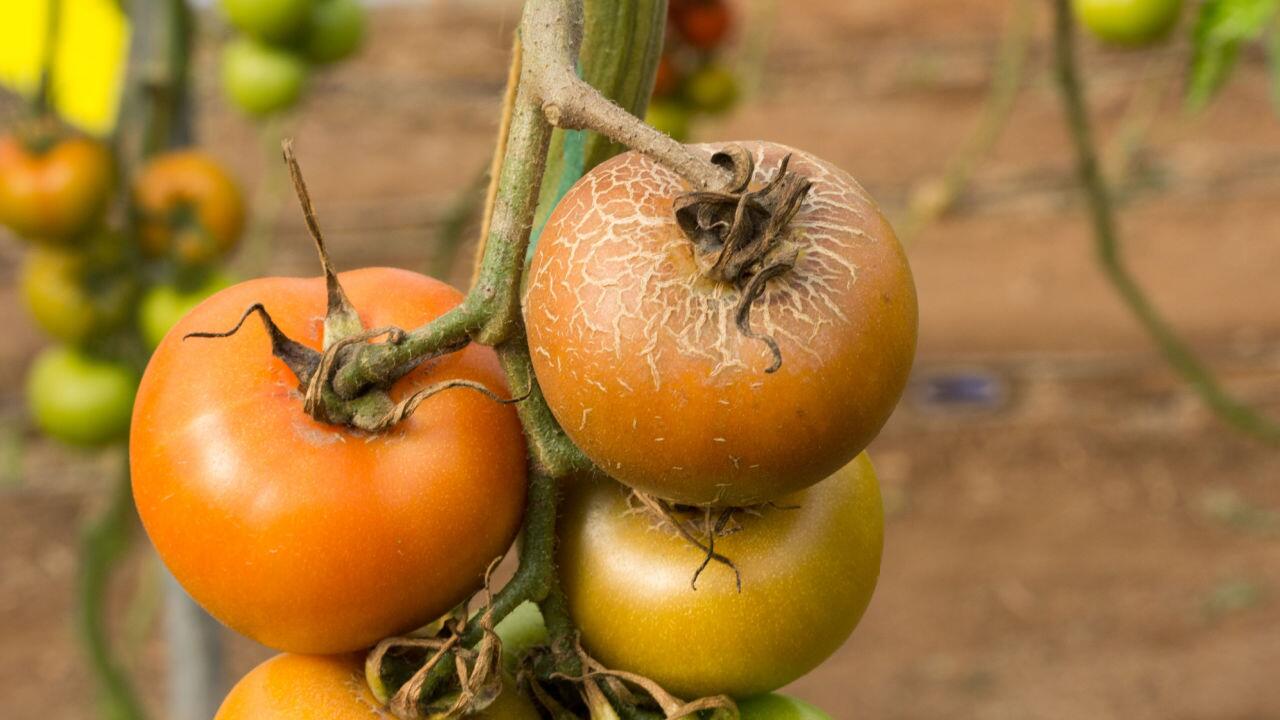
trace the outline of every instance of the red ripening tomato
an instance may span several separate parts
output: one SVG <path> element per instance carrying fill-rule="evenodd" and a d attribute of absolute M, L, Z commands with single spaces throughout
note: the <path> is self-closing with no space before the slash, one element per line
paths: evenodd
<path fill-rule="evenodd" d="M 671 18 L 679 35 L 691 45 L 701 50 L 712 50 L 720 46 L 727 37 L 732 21 L 730 9 L 723 0 L 691 0 L 681 3 L 671 11 Z"/>
<path fill-rule="evenodd" d="M 768 179 L 788 152 L 792 154 L 790 169 L 815 183 L 782 238 L 800 251 L 794 267 L 769 281 L 751 309 L 751 327 L 776 339 L 784 362 L 776 373 L 766 373 L 774 358 L 762 342 L 742 335 L 734 320 L 741 293 L 735 286 L 706 279 L 673 215 L 673 200 L 691 188 L 680 176 L 637 153 L 625 153 L 593 169 L 568 192 L 550 216 L 532 260 L 524 307 L 533 364 L 550 409 L 576 444 L 603 470 L 633 488 L 686 504 L 752 505 L 807 487 L 847 464 L 876 436 L 902 395 L 915 352 L 918 305 L 907 259 L 887 220 L 867 193 L 848 174 L 811 155 L 776 144 L 749 141 L 742 146 L 756 155 L 756 185 Z M 705 158 L 713 147 L 693 146 Z"/>
<path fill-rule="evenodd" d="M 84 232 L 100 219 L 106 207 L 112 183 L 112 160 L 109 150 L 101 143 L 86 138 L 70 138 L 56 143 L 44 152 L 32 152 L 15 135 L 0 136 L 0 222 L 8 226 L 16 233 L 27 238 L 50 241 L 65 241 Z"/>
<path fill-rule="evenodd" d="M 676 93 L 681 84 L 681 73 L 670 56 L 665 54 L 660 59 L 656 70 L 653 96 L 661 98 L 670 96 Z"/>
<path fill-rule="evenodd" d="M 878 482 L 865 453 L 830 478 L 772 504 L 736 512 L 727 532 L 716 539 L 715 550 L 735 563 L 741 578 L 740 591 L 732 568 L 711 562 L 691 588 L 691 579 L 706 554 L 678 534 L 668 521 L 634 505 L 628 489 L 607 479 L 582 480 L 569 486 L 559 527 L 561 540 L 558 559 L 568 604 L 586 650 L 607 667 L 647 676 L 678 697 L 689 699 L 719 694 L 744 697 L 770 692 L 803 676 L 828 658 L 850 636 L 868 606 L 878 580 L 883 542 L 883 514 Z"/>
<path fill-rule="evenodd" d="M 238 242 L 245 224 L 245 206 L 239 187 L 223 167 L 209 156 L 199 151 L 178 151 L 156 156 L 140 172 L 134 183 L 134 199 L 142 220 L 140 240 L 144 251 L 153 256 L 171 255 L 183 263 L 196 265 L 209 263 L 227 254 Z"/>
<path fill-rule="evenodd" d="M 228 695 L 213 720 L 394 720 L 394 715 L 372 694 L 365 681 L 363 658 L 357 655 L 335 656 L 306 656 L 285 654 L 265 661 L 240 680 Z M 477 720 L 538 720 L 539 716 L 531 701 L 517 692 L 512 683 L 508 682 L 495 702 L 480 713 L 465 716 Z"/>
<path fill-rule="evenodd" d="M 480 586 L 488 563 L 507 550 L 520 525 L 525 493 L 525 443 L 514 409 L 463 388 L 430 397 L 409 419 L 378 436 L 318 422 L 304 414 L 296 379 L 282 361 L 271 357 L 268 335 L 254 319 L 231 338 L 182 338 L 190 332 L 227 330 L 252 303 L 262 302 L 285 334 L 313 348 L 320 348 L 326 300 L 324 279 L 268 278 L 244 282 L 216 294 L 187 314 L 159 345 L 144 375 L 133 415 L 131 450 L 134 496 L 143 524 L 162 559 L 187 591 L 216 618 L 262 644 L 289 652 L 338 653 L 368 647 L 385 637 L 413 630 L 444 614 Z M 442 282 L 408 271 L 378 268 L 343 273 L 340 278 L 367 326 L 419 327 L 456 306 L 462 295 Z M 493 350 L 475 345 L 424 364 L 392 386 L 393 400 L 445 379 L 467 379 L 506 394 L 505 380 Z"/>

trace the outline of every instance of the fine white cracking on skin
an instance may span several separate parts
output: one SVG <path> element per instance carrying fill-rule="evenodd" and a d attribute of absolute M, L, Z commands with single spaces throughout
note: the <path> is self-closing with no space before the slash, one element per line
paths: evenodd
<path fill-rule="evenodd" d="M 759 371 L 767 361 L 767 351 L 759 341 L 743 336 L 735 322 L 740 291 L 731 285 L 704 280 L 693 261 L 691 243 L 676 227 L 670 202 L 686 189 L 678 175 L 633 152 L 590 173 L 562 200 L 542 238 L 556 247 L 540 249 L 529 279 L 530 312 L 543 315 L 538 323 L 555 328 L 555 345 L 565 352 L 603 353 L 623 364 L 639 358 L 646 364 L 654 390 L 662 389 L 665 354 L 707 361 L 713 378 L 729 371 Z M 795 267 L 770 281 L 752 307 L 750 321 L 753 331 L 774 337 L 785 357 L 802 353 L 821 360 L 818 336 L 827 326 L 848 322 L 847 306 L 840 300 L 850 297 L 860 269 L 854 261 L 860 245 L 879 241 L 860 228 L 877 226 L 875 205 L 863 189 L 844 172 L 805 153 L 794 150 L 790 168 L 814 181 L 801 209 L 790 224 L 784 242 L 800 251 Z M 775 177 L 783 149 L 755 144 L 755 187 Z M 546 349 L 535 343 L 536 356 L 551 360 Z M 631 387 L 614 377 L 610 379 L 631 392 Z M 602 391 L 598 380 L 587 380 Z M 700 148 L 708 156 L 713 148 Z"/>

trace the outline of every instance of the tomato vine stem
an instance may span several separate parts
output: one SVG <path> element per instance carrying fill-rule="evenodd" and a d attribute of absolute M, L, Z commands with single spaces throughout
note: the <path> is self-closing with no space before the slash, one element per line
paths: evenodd
<path fill-rule="evenodd" d="M 526 255 L 545 172 L 553 127 L 592 130 L 611 140 L 647 155 L 685 177 L 695 188 L 715 190 L 730 186 L 733 173 L 693 153 L 687 147 L 641 121 L 577 75 L 575 69 L 582 40 L 583 0 L 528 0 L 519 30 L 517 87 L 508 131 L 499 140 L 506 144 L 490 214 L 486 213 L 486 233 L 475 284 L 459 307 L 423 327 L 409 331 L 401 343 L 365 346 L 338 369 L 331 384 L 339 398 L 352 399 L 371 386 L 389 384 L 417 359 L 440 347 L 469 339 L 495 347 L 520 333 L 520 292 Z"/>
<path fill-rule="evenodd" d="M 645 154 L 682 175 L 698 190 L 719 190 L 732 184 L 732 174 L 650 127 L 576 74 L 584 23 L 583 0 L 527 0 L 515 46 L 507 96 L 474 283 L 461 304 L 433 322 L 407 332 L 398 342 L 362 346 L 337 368 L 330 385 L 340 398 L 353 399 L 372 386 L 385 386 L 421 358 L 441 348 L 473 341 L 495 347 L 511 389 L 528 389 L 528 396 L 516 406 L 529 444 L 530 479 L 519 565 L 514 577 L 494 597 L 486 611 L 496 623 L 524 601 L 539 603 L 550 637 L 552 672 L 562 677 L 583 677 L 577 637 L 555 566 L 558 482 L 565 477 L 592 469 L 591 461 L 571 442 L 546 405 L 534 375 L 522 321 L 521 290 L 530 235 L 545 180 L 553 127 L 588 130 Z M 441 656 L 419 687 L 419 700 L 428 700 L 453 675 L 454 657 Z M 643 86 L 651 85 L 658 54 L 653 38 L 658 26 L 643 28 L 647 36 Z M 665 18 L 665 2 L 632 11 L 658 24 Z M 458 640 L 465 647 L 482 641 L 483 626 L 472 623 Z M 624 717 L 646 716 L 641 709 L 613 700 Z"/>
<path fill-rule="evenodd" d="M 1156 343 L 1168 362 L 1221 420 L 1240 431 L 1271 445 L 1280 445 L 1280 426 L 1231 396 L 1223 389 L 1211 370 L 1199 361 L 1194 353 L 1162 316 L 1131 274 L 1121 254 L 1121 245 L 1113 198 L 1099 164 L 1081 76 L 1076 55 L 1074 24 L 1069 0 L 1054 0 L 1054 59 L 1055 73 L 1076 155 L 1078 175 L 1090 209 L 1097 258 L 1106 276 L 1133 314 Z"/>
<path fill-rule="evenodd" d="M 132 497 L 127 452 L 121 470 L 115 477 L 106 506 L 98 517 L 83 529 L 80 541 L 80 561 L 78 581 L 77 621 L 92 669 L 98 683 L 104 712 L 110 717 L 135 720 L 145 717 L 142 705 L 130 683 L 127 671 L 116 657 L 105 626 L 106 618 L 103 609 L 112 570 L 129 547 L 133 529 Z"/>

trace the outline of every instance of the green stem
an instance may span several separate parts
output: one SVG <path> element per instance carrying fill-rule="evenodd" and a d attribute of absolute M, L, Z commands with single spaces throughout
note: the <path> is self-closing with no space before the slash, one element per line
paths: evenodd
<path fill-rule="evenodd" d="M 587 0 L 584 4 L 584 30 L 578 65 L 583 80 L 637 118 L 643 118 L 651 95 L 658 62 L 662 51 L 667 7 L 667 0 Z M 553 134 L 535 222 L 534 242 L 558 201 L 584 173 L 605 160 L 625 150 L 624 146 L 595 132 L 557 129 Z"/>
<path fill-rule="evenodd" d="M 903 223 L 899 235 L 904 245 L 909 245 L 931 223 L 952 208 L 970 181 L 981 159 L 988 155 L 1006 127 L 1022 84 L 1023 72 L 1031 44 L 1033 8 L 1031 0 L 1018 0 L 1002 41 L 991 84 L 977 129 L 948 161 L 940 179 L 930 181 L 921 186 L 925 195 L 921 201 L 914 202 L 910 214 Z"/>
<path fill-rule="evenodd" d="M 131 486 L 126 454 L 125 464 L 114 480 L 107 506 L 99 517 L 83 531 L 80 547 L 81 564 L 78 583 L 79 601 L 79 627 L 94 674 L 98 681 L 104 715 L 111 720 L 133 720 L 145 717 L 142 706 L 130 685 L 127 674 L 114 657 L 106 621 L 106 596 L 112 570 L 129 546 L 133 520 Z"/>
<path fill-rule="evenodd" d="M 515 406 L 528 440 L 530 457 L 535 469 L 557 478 L 589 470 L 593 465 L 569 438 L 551 413 L 535 376 L 526 339 L 522 328 L 518 335 L 497 348 L 498 354 L 512 392 L 520 394 L 527 392 L 528 397 Z"/>
<path fill-rule="evenodd" d="M 526 507 L 526 516 L 520 548 L 519 565 L 511 580 L 496 594 L 489 608 L 495 623 L 525 601 L 539 602 L 547 596 L 555 577 L 555 533 L 557 490 L 555 479 L 533 469 L 530 477 Z M 471 623 L 460 640 L 464 646 L 474 645 L 482 639 L 484 628 L 480 623 Z"/>
<path fill-rule="evenodd" d="M 1231 426 L 1268 444 L 1280 445 L 1280 426 L 1227 394 L 1211 371 L 1199 361 L 1191 350 L 1163 318 L 1131 275 L 1122 258 L 1114 207 L 1110 191 L 1100 169 L 1075 51 L 1074 25 L 1068 0 L 1055 0 L 1054 52 L 1056 75 L 1077 157 L 1079 178 L 1089 205 L 1095 238 L 1097 258 L 1109 280 L 1138 320 L 1157 344 L 1168 362 L 1219 417 Z"/>
<path fill-rule="evenodd" d="M 410 333 L 399 345 L 371 346 L 337 372 L 332 386 L 341 395 L 357 393 L 384 372 L 467 336 L 496 347 L 512 392 L 528 395 L 517 407 L 530 449 L 530 481 L 519 567 L 513 579 L 499 591 L 489 609 L 496 623 L 522 602 L 532 600 L 540 604 L 551 639 L 556 670 L 572 677 L 582 673 L 576 650 L 576 633 L 555 568 L 557 501 L 557 480 L 592 466 L 569 439 L 550 412 L 536 383 L 521 320 L 520 291 L 529 234 L 540 191 L 544 187 L 545 163 L 551 140 L 551 125 L 545 115 L 549 88 L 558 91 L 560 97 L 610 105 L 597 89 L 594 96 L 582 92 L 581 82 L 556 85 L 568 74 L 563 63 L 578 55 L 574 27 L 580 6 L 567 0 L 528 0 L 522 25 L 523 56 L 514 108 L 499 175 L 499 183 L 476 283 L 460 307 L 433 323 Z M 614 87 L 646 98 L 659 55 L 653 48 L 665 18 L 665 2 L 627 3 L 630 9 L 645 7 L 643 32 L 630 28 L 643 39 L 645 68 Z M 454 673 L 452 658 L 441 658 L 424 685 L 422 698 L 428 698 Z M 581 118 L 619 118 L 617 105 L 587 112 L 580 105 L 563 108 Z M 662 148 L 659 154 L 690 167 L 697 165 L 683 149 Z M 481 640 L 482 628 L 474 623 L 460 640 L 469 646 Z M 716 170 L 700 167 L 704 185 L 716 181 Z M 610 43 L 601 42 L 595 52 L 604 52 Z M 621 122 L 608 125 L 612 129 L 623 127 Z"/>
<path fill-rule="evenodd" d="M 62 0 L 46 0 L 46 19 L 43 55 L 37 89 L 32 101 L 32 109 L 38 118 L 52 113 L 52 96 L 57 54 L 57 46 L 60 35 Z"/>
<path fill-rule="evenodd" d="M 193 139 L 190 114 L 189 81 L 190 41 L 193 29 L 192 17 L 185 0 L 163 0 L 162 6 L 150 9 L 161 16 L 150 24 L 152 28 L 160 29 L 161 33 L 152 46 L 153 61 L 149 63 L 150 77 L 145 78 L 147 92 L 150 96 L 150 107 L 142 149 L 144 158 L 162 151 L 190 145 Z M 156 4 L 149 1 L 148 6 Z"/>

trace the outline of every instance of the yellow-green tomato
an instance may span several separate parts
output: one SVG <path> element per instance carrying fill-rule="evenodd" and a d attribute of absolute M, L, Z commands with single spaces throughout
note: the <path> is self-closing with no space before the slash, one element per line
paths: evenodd
<path fill-rule="evenodd" d="M 733 73 L 726 65 L 712 64 L 697 71 L 686 80 L 683 90 L 685 97 L 695 110 L 712 114 L 718 114 L 730 110 L 738 99 L 739 92 L 737 79 Z"/>
<path fill-rule="evenodd" d="M 1167 36 L 1177 23 L 1181 10 L 1182 0 L 1073 0 L 1073 8 L 1078 20 L 1096 36 L 1105 42 L 1128 46 L 1141 46 L 1155 42 Z"/>
<path fill-rule="evenodd" d="M 237 29 L 253 37 L 272 42 L 285 42 L 300 35 L 305 28 L 313 6 L 313 0 L 221 0 L 221 6 L 229 22 Z"/>
<path fill-rule="evenodd" d="M 70 344 L 81 344 L 90 338 L 121 326 L 128 318 L 133 296 L 133 284 L 127 275 L 118 273 L 97 273 L 90 258 L 82 253 L 35 245 L 29 251 L 23 263 L 20 279 L 21 295 L 30 314 L 40 328 L 54 339 Z"/>
<path fill-rule="evenodd" d="M 296 103 L 303 90 L 308 70 L 306 62 L 291 50 L 262 43 L 249 38 L 240 38 L 227 43 L 223 50 L 221 72 L 224 89 L 228 97 L 244 112 L 253 116 L 265 116 L 287 109 Z"/>
<path fill-rule="evenodd" d="M 26 387 L 29 410 L 38 427 L 51 437 L 72 445 L 95 446 L 123 439 L 128 434 L 132 405 L 138 382 L 138 375 L 126 365 L 91 357 L 66 347 L 54 347 L 38 356 L 29 373 Z"/>
<path fill-rule="evenodd" d="M 607 479 L 575 482 L 568 492 L 561 522 L 560 568 L 571 611 L 586 649 L 606 666 L 649 676 L 678 697 L 693 698 L 718 694 L 745 697 L 771 692 L 806 674 L 838 649 L 853 631 L 869 603 L 878 578 L 883 540 L 883 513 L 876 475 L 865 453 L 827 479 L 769 504 L 737 512 L 730 524 L 736 531 L 717 537 L 714 550 L 734 562 L 741 574 L 741 592 L 736 588 L 734 571 L 721 563 L 711 562 L 692 588 L 691 579 L 705 555 L 661 519 L 635 510 L 625 487 Z"/>
<path fill-rule="evenodd" d="M 373 695 L 365 681 L 363 656 L 357 655 L 315 656 L 284 654 L 265 661 L 240 680 L 225 699 L 213 720 L 394 720 L 394 715 Z M 504 682 L 504 690 L 495 702 L 480 713 L 466 716 L 478 720 L 539 720 L 539 716 L 531 701 L 518 693 L 510 683 Z"/>
<path fill-rule="evenodd" d="M 215 272 L 195 287 L 184 288 L 171 284 L 153 286 L 143 295 L 138 308 L 139 327 L 148 348 L 154 349 L 174 325 L 209 296 L 233 284 L 233 279 L 225 273 Z"/>
<path fill-rule="evenodd" d="M 741 720 L 831 720 L 829 715 L 815 706 L 792 697 L 776 693 L 737 700 Z"/>
<path fill-rule="evenodd" d="M 316 63 L 331 63 L 348 57 L 358 50 L 363 40 L 366 22 L 364 9 L 358 0 L 318 0 L 310 18 L 305 45 L 307 58 Z"/>

